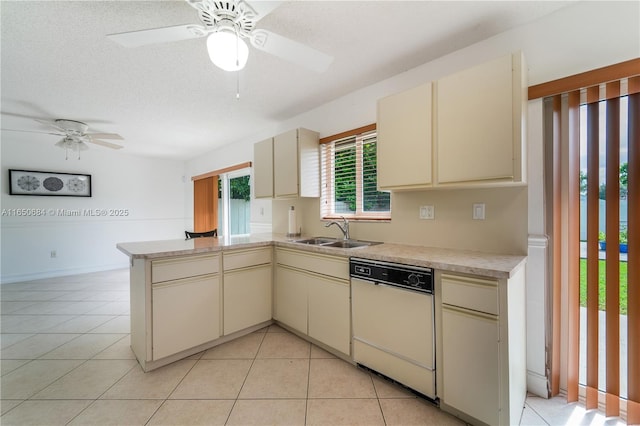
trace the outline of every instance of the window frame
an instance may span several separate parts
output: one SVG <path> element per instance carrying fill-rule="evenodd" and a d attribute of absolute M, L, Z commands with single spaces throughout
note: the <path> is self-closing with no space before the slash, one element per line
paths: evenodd
<path fill-rule="evenodd" d="M 320 205 L 321 220 L 333 220 L 344 217 L 353 221 L 391 221 L 391 191 L 376 191 L 381 192 L 389 192 L 389 211 L 377 212 L 364 212 L 363 175 L 363 147 L 365 143 L 377 143 L 377 134 L 375 123 L 371 125 L 366 126 L 321 139 L 321 148 L 320 152 L 321 160 L 321 196 Z M 354 143 L 356 152 L 356 213 L 335 213 L 335 171 L 333 167 L 337 145 Z M 368 142 L 372 137 L 376 138 L 376 142 Z"/>

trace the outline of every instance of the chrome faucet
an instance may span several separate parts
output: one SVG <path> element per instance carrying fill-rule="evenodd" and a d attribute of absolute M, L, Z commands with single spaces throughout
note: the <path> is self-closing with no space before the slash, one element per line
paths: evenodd
<path fill-rule="evenodd" d="M 332 225 L 336 225 L 342 232 L 344 236 L 344 240 L 348 240 L 350 239 L 349 228 L 349 223 L 347 219 L 343 216 L 341 216 L 343 220 L 343 224 L 342 225 L 336 221 L 332 221 L 326 224 L 325 227 L 328 227 Z"/>

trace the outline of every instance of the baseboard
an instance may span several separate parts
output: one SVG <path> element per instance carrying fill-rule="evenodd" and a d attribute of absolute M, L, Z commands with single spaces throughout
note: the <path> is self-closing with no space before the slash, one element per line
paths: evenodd
<path fill-rule="evenodd" d="M 548 392 L 547 378 L 536 373 L 531 371 L 527 371 L 527 391 L 535 395 L 546 399 L 549 397 Z"/>
<path fill-rule="evenodd" d="M 91 267 L 73 268 L 57 270 L 45 271 L 27 274 L 20 274 L 4 276 L 0 277 L 0 285 L 18 282 L 28 281 L 66 276 L 114 270 L 115 269 L 123 269 L 129 267 L 129 263 L 127 260 L 114 264 L 93 266 Z"/>

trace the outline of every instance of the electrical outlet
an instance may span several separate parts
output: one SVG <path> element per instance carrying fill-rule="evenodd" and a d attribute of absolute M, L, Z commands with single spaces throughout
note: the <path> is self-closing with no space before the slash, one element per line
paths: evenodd
<path fill-rule="evenodd" d="M 426 206 L 420 206 L 419 214 L 419 218 L 421 219 L 432 220 L 435 218 L 435 207 L 432 205 L 428 205 Z"/>
<path fill-rule="evenodd" d="M 473 220 L 485 220 L 485 204 L 483 203 L 474 203 L 473 206 L 473 211 L 472 216 Z"/>
<path fill-rule="evenodd" d="M 57 257 L 57 253 L 56 250 L 51 250 L 50 255 L 51 258 L 55 258 Z"/>

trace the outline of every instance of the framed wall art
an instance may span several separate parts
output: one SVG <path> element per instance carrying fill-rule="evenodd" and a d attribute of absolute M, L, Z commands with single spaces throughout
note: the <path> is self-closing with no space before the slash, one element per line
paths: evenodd
<path fill-rule="evenodd" d="M 91 197 L 91 175 L 82 174 L 23 170 L 9 169 L 9 195 L 63 196 Z"/>

